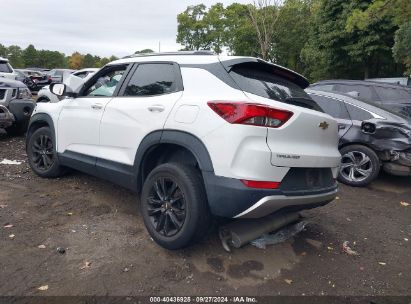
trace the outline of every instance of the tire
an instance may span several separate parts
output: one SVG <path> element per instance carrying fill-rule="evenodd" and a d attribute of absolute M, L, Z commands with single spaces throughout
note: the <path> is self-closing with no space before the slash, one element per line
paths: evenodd
<path fill-rule="evenodd" d="M 28 124 L 27 122 L 23 123 L 17 123 L 5 129 L 8 135 L 11 136 L 17 136 L 24 135 L 24 134 L 27 130 Z"/>
<path fill-rule="evenodd" d="M 167 249 L 173 250 L 183 248 L 191 244 L 204 238 L 210 230 L 212 223 L 203 182 L 200 172 L 195 168 L 191 166 L 174 163 L 167 163 L 158 166 L 151 172 L 144 183 L 142 191 L 140 206 L 146 228 L 151 236 L 157 244 Z M 164 192 L 169 193 L 164 196 Z M 162 191 L 165 187 L 166 191 Z"/>
<path fill-rule="evenodd" d="M 63 167 L 60 165 L 54 143 L 52 133 L 49 127 L 41 127 L 35 131 L 31 136 L 28 141 L 27 147 L 27 151 L 28 161 L 31 168 L 36 174 L 42 177 L 49 178 L 59 177 L 59 176 L 63 175 L 65 171 Z"/>
<path fill-rule="evenodd" d="M 365 146 L 359 145 L 351 145 L 345 147 L 340 150 L 342 158 L 338 179 L 341 182 L 348 185 L 358 187 L 366 186 L 367 185 L 377 178 L 380 170 L 380 162 L 378 157 L 376 153 L 371 149 Z"/>

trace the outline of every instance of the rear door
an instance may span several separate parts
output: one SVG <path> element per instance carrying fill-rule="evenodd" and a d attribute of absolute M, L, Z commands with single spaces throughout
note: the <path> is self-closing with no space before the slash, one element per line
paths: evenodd
<path fill-rule="evenodd" d="M 100 158 L 130 165 L 134 165 L 134 160 L 138 146 L 144 137 L 153 131 L 162 130 L 167 118 L 176 102 L 182 95 L 183 86 L 182 85 L 181 73 L 178 65 L 170 62 L 154 62 L 152 63 L 146 63 L 136 64 L 125 81 L 117 97 L 113 98 L 107 105 L 101 122 L 100 131 Z"/>

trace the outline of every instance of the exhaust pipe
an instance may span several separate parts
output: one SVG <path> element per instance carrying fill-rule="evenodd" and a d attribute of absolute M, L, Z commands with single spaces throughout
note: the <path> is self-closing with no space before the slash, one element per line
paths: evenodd
<path fill-rule="evenodd" d="M 219 235 L 225 250 L 230 252 L 230 245 L 235 248 L 239 248 L 249 243 L 266 233 L 273 232 L 299 220 L 300 218 L 299 213 L 295 212 L 294 213 L 272 214 L 262 218 L 256 219 L 239 219 L 219 228 Z"/>

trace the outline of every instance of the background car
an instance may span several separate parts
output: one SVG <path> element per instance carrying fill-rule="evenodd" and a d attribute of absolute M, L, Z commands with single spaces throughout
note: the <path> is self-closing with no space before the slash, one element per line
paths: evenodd
<path fill-rule="evenodd" d="M 329 92 L 345 93 L 364 101 L 371 102 L 389 109 L 400 114 L 411 117 L 411 89 L 407 87 L 400 85 L 378 82 L 355 80 L 324 80 L 313 84 L 309 87 L 312 89 Z"/>
<path fill-rule="evenodd" d="M 31 97 L 31 93 L 27 86 L 20 81 L 4 78 L 0 78 L 0 128 L 5 130 L 10 135 L 21 135 L 26 131 L 30 117 L 35 107 L 35 104 Z"/>
<path fill-rule="evenodd" d="M 77 82 L 81 83 L 86 81 L 94 75 L 99 69 L 97 68 L 85 68 L 87 69 L 82 69 L 74 72 L 68 76 L 64 82 L 65 83 L 69 84 L 73 81 L 73 77 L 77 78 Z M 53 95 L 50 91 L 49 86 L 45 86 L 40 90 L 39 91 L 37 95 L 37 102 L 58 102 L 60 101 L 59 97 L 54 94 Z M 81 82 L 78 81 L 81 79 Z M 73 84 L 70 85 L 73 86 Z"/>
<path fill-rule="evenodd" d="M 53 69 L 48 72 L 47 73 L 48 76 L 51 83 L 62 83 L 69 75 L 75 71 L 76 70 L 66 69 Z"/>
<path fill-rule="evenodd" d="M 28 77 L 29 77 L 31 81 L 30 85 L 27 84 L 31 91 L 37 91 L 39 90 L 50 83 L 49 77 L 45 74 L 42 73 L 38 71 L 34 71 L 26 69 L 17 69 L 15 70 L 22 78 L 21 74 L 23 74 Z"/>
<path fill-rule="evenodd" d="M 30 90 L 33 90 L 33 88 L 35 85 L 31 78 L 21 71 L 19 70 L 15 70 L 16 74 L 17 74 L 16 79 L 17 80 L 24 83 Z"/>
<path fill-rule="evenodd" d="M 2 77 L 16 80 L 17 75 L 14 71 L 12 67 L 9 63 L 7 59 L 0 57 L 0 77 Z"/>
<path fill-rule="evenodd" d="M 342 155 L 342 161 L 338 178 L 343 183 L 354 186 L 365 186 L 374 180 L 378 175 L 381 167 L 390 174 L 402 176 L 411 176 L 411 119 L 373 104 L 356 99 L 346 95 L 310 90 L 305 90 L 326 113 L 334 117 L 338 121 L 339 141 L 339 148 Z"/>

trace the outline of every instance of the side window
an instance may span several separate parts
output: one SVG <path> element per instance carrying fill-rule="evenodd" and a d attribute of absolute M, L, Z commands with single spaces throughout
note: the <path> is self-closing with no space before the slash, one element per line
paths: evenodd
<path fill-rule="evenodd" d="M 174 64 L 158 63 L 148 63 L 146 64 L 139 64 L 126 87 L 123 94 L 125 96 L 152 96 L 172 93 L 179 91 L 178 80 L 179 82 L 177 70 Z"/>
<path fill-rule="evenodd" d="M 411 91 L 399 88 L 379 87 L 375 87 L 375 89 L 380 98 L 382 102 L 387 101 L 392 101 L 404 99 L 411 99 Z"/>
<path fill-rule="evenodd" d="M 0 72 L 7 73 L 11 73 L 11 69 L 7 62 L 0 62 Z"/>
<path fill-rule="evenodd" d="M 74 75 L 80 78 L 85 78 L 87 76 L 88 72 L 81 72 L 79 73 L 75 73 Z"/>
<path fill-rule="evenodd" d="M 340 119 L 350 119 L 347 110 L 342 102 L 336 99 L 323 96 L 320 96 L 312 94 L 310 95 L 324 111 L 326 113 L 335 118 Z"/>
<path fill-rule="evenodd" d="M 102 74 L 100 74 L 98 78 L 93 81 L 89 84 L 87 86 L 82 96 L 92 96 L 109 97 L 113 96 L 114 92 L 118 86 L 123 75 L 127 67 L 126 64 L 122 66 L 115 66 L 107 68 Z"/>
<path fill-rule="evenodd" d="M 350 104 L 346 104 L 347 109 L 352 120 L 365 121 L 373 118 L 373 115 L 366 111 L 362 109 L 357 107 Z"/>
<path fill-rule="evenodd" d="M 364 100 L 367 101 L 371 101 L 374 99 L 373 96 L 371 88 L 369 86 L 357 85 L 346 85 L 340 84 L 336 86 L 336 91 L 347 93 L 355 91 L 359 93 L 359 97 Z"/>

